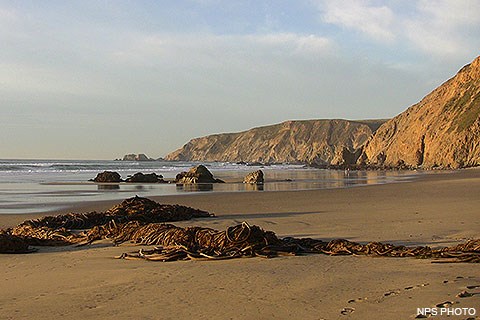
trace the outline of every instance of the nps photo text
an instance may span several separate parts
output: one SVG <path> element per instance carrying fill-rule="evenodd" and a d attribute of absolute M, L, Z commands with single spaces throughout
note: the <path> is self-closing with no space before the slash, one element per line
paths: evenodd
<path fill-rule="evenodd" d="M 432 316 L 474 316 L 478 313 L 477 312 L 476 308 L 471 308 L 466 307 L 462 308 L 453 308 L 451 307 L 447 308 L 443 307 L 443 308 L 432 307 L 428 308 L 429 307 L 425 308 L 417 308 L 417 315 Z"/>

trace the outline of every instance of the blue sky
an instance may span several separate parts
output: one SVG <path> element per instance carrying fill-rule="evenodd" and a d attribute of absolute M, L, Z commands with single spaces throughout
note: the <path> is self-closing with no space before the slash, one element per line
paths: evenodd
<path fill-rule="evenodd" d="M 111 159 L 133 152 L 159 157 L 181 146 L 191 138 L 215 133 L 238 131 L 291 119 L 345 118 L 349 119 L 388 118 L 394 116 L 419 100 L 480 54 L 480 0 L 361 1 L 351 0 L 232 1 L 208 0 L 176 1 L 119 1 L 0 1 L 0 158 L 46 158 Z"/>

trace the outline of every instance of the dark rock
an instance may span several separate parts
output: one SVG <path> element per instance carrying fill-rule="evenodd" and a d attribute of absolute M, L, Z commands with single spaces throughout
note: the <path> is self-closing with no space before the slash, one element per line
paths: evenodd
<path fill-rule="evenodd" d="M 168 182 L 164 180 L 162 175 L 157 175 L 156 173 L 144 174 L 140 172 L 136 173 L 132 176 L 126 179 L 125 182 L 138 183 L 166 183 Z"/>
<path fill-rule="evenodd" d="M 345 147 L 341 150 L 340 155 L 340 159 L 338 159 L 336 164 L 343 165 L 352 165 L 356 164 L 359 158 L 361 157 L 363 151 L 362 147 L 355 150 L 351 150 Z"/>
<path fill-rule="evenodd" d="M 144 154 L 128 154 L 123 157 L 123 161 L 151 161 L 154 160 L 150 158 Z"/>
<path fill-rule="evenodd" d="M 99 182 L 122 182 L 122 180 L 120 174 L 116 172 L 108 171 L 104 171 L 104 172 L 97 174 L 97 175 L 94 179 L 90 179 L 90 181 Z"/>
<path fill-rule="evenodd" d="M 264 167 L 262 166 L 267 166 L 271 165 L 269 163 L 255 162 L 249 162 L 245 165 L 250 166 L 257 166 Z"/>
<path fill-rule="evenodd" d="M 243 183 L 252 184 L 263 184 L 264 182 L 264 175 L 262 170 L 258 170 L 250 173 L 244 178 Z"/>
<path fill-rule="evenodd" d="M 179 173 L 176 177 L 175 182 L 179 184 L 184 184 L 207 183 L 225 183 L 222 180 L 214 178 L 212 173 L 203 165 L 199 165 L 192 168 L 187 172 L 183 172 Z"/>

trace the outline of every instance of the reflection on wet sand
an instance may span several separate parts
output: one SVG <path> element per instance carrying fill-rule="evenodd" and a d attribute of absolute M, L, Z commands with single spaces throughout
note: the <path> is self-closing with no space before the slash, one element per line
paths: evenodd
<path fill-rule="evenodd" d="M 264 191 L 264 184 L 254 184 L 232 183 L 227 183 L 219 185 L 209 184 L 202 183 L 204 184 L 176 184 L 177 191 L 190 192 L 194 192 L 217 191 L 232 191 L 230 192 L 239 191 Z"/>
<path fill-rule="evenodd" d="M 359 171 L 351 170 L 346 172 L 342 170 L 294 169 L 290 170 L 265 169 L 265 179 L 264 184 L 248 184 L 242 183 L 245 175 L 245 170 L 215 172 L 215 176 L 228 183 L 202 184 L 182 184 L 176 185 L 172 183 L 165 184 L 107 183 L 76 182 L 72 181 L 61 182 L 57 181 L 21 183 L 5 182 L 0 181 L 0 213 L 21 213 L 42 212 L 53 208 L 57 208 L 59 204 L 78 202 L 81 196 L 81 201 L 96 200 L 117 200 L 137 195 L 145 197 L 153 196 L 170 195 L 181 193 L 210 192 L 262 192 L 341 188 L 382 183 L 410 181 L 423 174 L 422 172 L 402 171 Z"/>
<path fill-rule="evenodd" d="M 176 186 L 178 191 L 192 192 L 207 191 L 213 191 L 213 184 L 206 184 L 200 183 L 198 184 L 177 184 Z"/>
<path fill-rule="evenodd" d="M 120 186 L 117 184 L 97 184 L 98 190 L 116 190 L 120 189 Z"/>
<path fill-rule="evenodd" d="M 263 191 L 264 189 L 264 185 L 262 184 L 245 184 L 245 190 L 248 191 Z"/>

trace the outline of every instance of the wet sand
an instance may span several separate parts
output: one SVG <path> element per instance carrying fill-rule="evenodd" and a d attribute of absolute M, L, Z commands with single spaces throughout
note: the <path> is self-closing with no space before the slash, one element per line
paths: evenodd
<path fill-rule="evenodd" d="M 414 319 L 418 308 L 430 308 L 447 301 L 453 302 L 452 308 L 475 308 L 480 320 L 480 293 L 466 298 L 455 297 L 461 291 L 480 292 L 480 274 L 478 264 L 432 264 L 430 260 L 407 258 L 384 258 L 314 255 L 268 259 L 258 258 L 203 262 L 196 261 L 158 262 L 116 260 L 111 257 L 123 252 L 134 251 L 140 247 L 126 244 L 114 248 L 108 241 L 81 248 L 41 248 L 39 253 L 27 255 L 0 255 L 1 288 L 0 293 L 0 318 L 71 319 L 208 319 L 292 319 Z M 428 175 L 412 182 L 341 189 L 283 192 L 227 193 L 168 196 L 152 198 L 158 202 L 183 204 L 216 213 L 217 217 L 174 223 L 181 226 L 196 225 L 221 229 L 245 220 L 281 236 L 310 237 L 324 240 L 343 238 L 360 242 L 377 241 L 408 245 L 447 246 L 467 239 L 480 237 L 480 169 L 469 169 L 457 172 Z M 103 211 L 119 201 L 106 201 L 94 203 L 78 203 L 62 212 Z M 36 215 L 0 215 L 0 228 L 9 227 Z M 466 319 L 470 316 L 455 316 L 448 319 Z"/>

